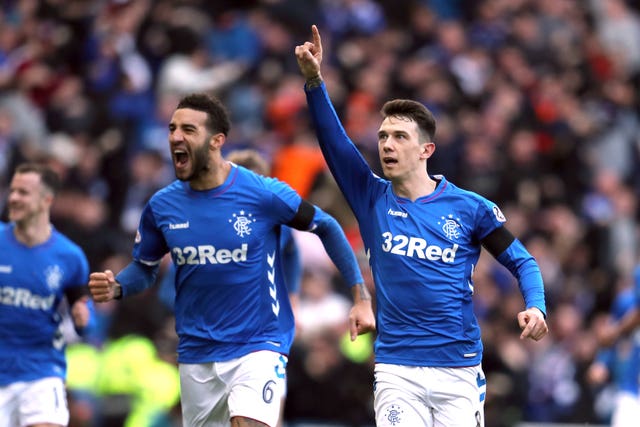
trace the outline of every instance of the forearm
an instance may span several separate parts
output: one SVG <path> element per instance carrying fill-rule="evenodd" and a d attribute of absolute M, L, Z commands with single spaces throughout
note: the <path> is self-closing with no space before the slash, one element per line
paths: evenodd
<path fill-rule="evenodd" d="M 350 194 L 365 185 L 363 181 L 372 173 L 370 167 L 348 135 L 339 119 L 325 87 L 321 80 L 308 82 L 305 88 L 309 110 L 314 126 L 320 147 L 331 172 L 342 189 L 347 186 L 346 194 Z"/>
<path fill-rule="evenodd" d="M 543 280 L 538 264 L 525 248 L 519 240 L 515 239 L 503 253 L 499 255 L 496 259 L 510 271 L 518 281 L 519 287 L 525 301 L 526 308 L 536 307 L 546 316 L 546 307 Z"/>
<path fill-rule="evenodd" d="M 96 324 L 96 320 L 95 307 L 93 301 L 87 297 L 78 300 L 70 307 L 70 311 L 75 331 L 79 336 L 84 336 L 87 331 L 93 329 Z"/>
<path fill-rule="evenodd" d="M 363 301 L 371 301 L 371 296 L 365 284 L 363 283 L 359 283 L 354 286 L 351 289 L 354 304 Z"/>
<path fill-rule="evenodd" d="M 344 279 L 349 286 L 353 286 L 364 282 L 357 259 L 351 248 L 341 227 L 335 219 L 316 206 L 316 212 L 313 223 L 317 226 L 311 231 L 315 234 L 319 236 L 327 253 L 342 275 Z"/>
<path fill-rule="evenodd" d="M 159 269 L 159 265 L 147 265 L 134 260 L 116 276 L 116 282 L 121 286 L 121 298 L 139 293 L 153 285 L 155 282 Z"/>
<path fill-rule="evenodd" d="M 76 286 L 72 287 L 69 287 L 65 289 L 64 293 L 70 306 L 73 306 L 76 302 L 84 297 L 90 296 L 87 286 Z"/>
<path fill-rule="evenodd" d="M 295 294 L 299 292 L 302 273 L 302 265 L 298 249 L 294 243 L 289 250 L 284 249 L 283 258 L 283 272 L 287 289 L 290 294 Z"/>

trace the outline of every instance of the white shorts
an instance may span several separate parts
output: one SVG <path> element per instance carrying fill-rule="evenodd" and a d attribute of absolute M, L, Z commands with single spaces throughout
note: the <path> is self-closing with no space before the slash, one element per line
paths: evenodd
<path fill-rule="evenodd" d="M 484 404 L 486 389 L 485 376 L 480 365 L 472 367 L 456 368 L 418 367 L 377 363 L 375 367 L 374 400 L 377 427 L 412 427 L 416 426 L 435 427 L 484 427 Z"/>
<path fill-rule="evenodd" d="M 611 427 L 622 427 L 634 425 L 637 425 L 640 414 L 640 398 L 636 395 L 630 392 L 621 392 L 623 391 L 617 393 L 615 407 L 612 416 Z"/>
<path fill-rule="evenodd" d="M 208 426 L 206 427 L 230 426 L 230 418 L 238 416 L 254 419 L 273 427 L 277 425 L 283 398 L 285 394 L 287 357 L 273 351 L 258 351 L 230 361 L 198 364 L 179 364 L 183 425 L 193 427 Z"/>
<path fill-rule="evenodd" d="M 69 414 L 64 383 L 60 377 L 49 377 L 33 381 L 12 383 L 6 386 L 0 387 L 0 427 L 20 427 L 45 423 L 66 426 L 69 422 Z"/>

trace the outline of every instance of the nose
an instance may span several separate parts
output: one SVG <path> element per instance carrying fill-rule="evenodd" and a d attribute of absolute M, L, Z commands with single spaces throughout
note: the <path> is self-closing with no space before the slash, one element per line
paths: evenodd
<path fill-rule="evenodd" d="M 391 137 L 387 138 L 382 142 L 382 148 L 384 152 L 387 152 L 392 151 L 393 147 L 393 146 L 392 138 Z"/>
<path fill-rule="evenodd" d="M 18 199 L 19 197 L 17 191 L 10 191 L 9 196 L 8 194 L 8 199 L 7 199 L 9 203 L 10 203 Z"/>
<path fill-rule="evenodd" d="M 179 142 L 183 140 L 183 133 L 178 129 L 175 130 L 170 132 L 169 135 L 169 141 L 172 142 Z"/>

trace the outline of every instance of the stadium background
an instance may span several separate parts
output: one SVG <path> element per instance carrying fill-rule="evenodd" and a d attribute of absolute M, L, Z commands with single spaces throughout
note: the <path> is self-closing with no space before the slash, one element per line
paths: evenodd
<path fill-rule="evenodd" d="M 497 427 L 549 423 L 606 424 L 611 406 L 611 387 L 589 385 L 584 375 L 597 350 L 595 334 L 617 293 L 631 285 L 633 267 L 638 263 L 638 196 L 640 189 L 640 104 L 638 98 L 640 67 L 640 12 L 638 2 L 619 0 L 271 0 L 253 1 L 157 0 L 10 0 L 0 2 L 0 208 L 4 211 L 8 181 L 16 164 L 25 160 L 45 160 L 61 174 L 65 184 L 53 210 L 53 224 L 85 249 L 93 270 L 119 269 L 128 261 L 139 214 L 149 195 L 174 178 L 167 150 L 166 125 L 179 96 L 200 89 L 218 95 L 230 109 L 234 124 L 226 149 L 256 148 L 273 164 L 273 173 L 338 218 L 359 256 L 362 250 L 355 221 L 327 172 L 310 127 L 293 47 L 308 38 L 311 23 L 319 24 L 329 53 L 323 70 L 332 98 L 348 132 L 377 171 L 376 133 L 381 102 L 394 97 L 410 97 L 424 102 L 438 117 L 437 151 L 428 169 L 501 204 L 512 231 L 524 241 L 541 266 L 546 286 L 551 334 L 540 343 L 520 342 L 514 318 L 522 303 L 514 283 L 501 267 L 486 256 L 475 274 L 477 313 L 483 328 L 488 389 L 486 406 L 487 426 Z M 160 286 L 134 299 L 98 307 L 99 327 L 84 341 L 71 344 L 69 381 L 73 426 L 179 426 L 172 317 Z M 339 278 L 315 240 L 299 235 L 305 270 L 302 285 L 299 334 L 290 361 L 290 388 L 284 418 L 287 425 L 372 426 L 370 342 L 353 348 L 343 342 L 348 301 Z"/>

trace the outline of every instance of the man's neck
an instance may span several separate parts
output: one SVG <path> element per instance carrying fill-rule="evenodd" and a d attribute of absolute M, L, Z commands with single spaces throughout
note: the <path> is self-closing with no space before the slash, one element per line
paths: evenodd
<path fill-rule="evenodd" d="M 14 229 L 14 234 L 17 240 L 27 246 L 32 247 L 44 243 L 50 238 L 52 231 L 52 227 L 48 219 L 42 221 L 31 223 L 16 223 L 16 227 Z"/>
<path fill-rule="evenodd" d="M 393 192 L 398 196 L 414 201 L 422 197 L 430 195 L 435 189 L 437 185 L 437 182 L 427 175 L 427 178 L 422 177 L 418 180 L 412 181 L 392 181 Z"/>
<path fill-rule="evenodd" d="M 224 183 L 229 175 L 231 168 L 231 164 L 223 159 L 209 170 L 207 174 L 196 180 L 190 180 L 190 188 L 197 191 L 206 191 L 218 187 Z"/>

